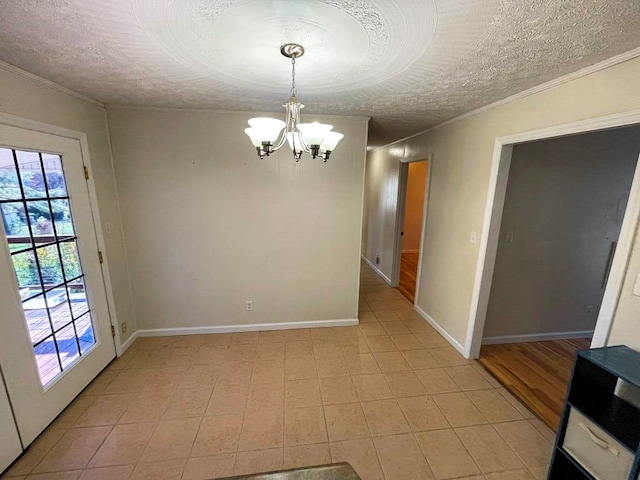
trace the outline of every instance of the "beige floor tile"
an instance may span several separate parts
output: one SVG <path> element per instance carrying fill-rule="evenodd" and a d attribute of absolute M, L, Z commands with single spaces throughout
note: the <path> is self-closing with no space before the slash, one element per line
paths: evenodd
<path fill-rule="evenodd" d="M 422 348 L 423 349 L 418 349 L 402 351 L 404 356 L 411 368 L 416 370 L 421 369 L 426 369 L 439 368 L 439 364 L 437 362 L 433 357 L 426 349 Z"/>
<path fill-rule="evenodd" d="M 361 332 L 363 336 L 375 336 L 386 335 L 386 331 L 383 328 L 379 323 L 366 323 L 359 326 Z"/>
<path fill-rule="evenodd" d="M 428 350 L 440 365 L 441 367 L 445 367 L 465 365 L 472 363 L 467 360 L 457 351 L 451 346 L 447 345 L 447 346 L 432 348 Z"/>
<path fill-rule="evenodd" d="M 6 475 L 12 476 L 29 475 L 37 465 L 61 438 L 64 436 L 67 431 L 66 429 L 46 429 L 31 445 L 27 451 L 7 470 Z"/>
<path fill-rule="evenodd" d="M 310 340 L 304 340 L 300 341 L 292 341 L 285 344 L 285 359 L 302 358 L 306 358 L 313 357 L 314 354 L 313 349 L 313 345 Z"/>
<path fill-rule="evenodd" d="M 316 378 L 318 377 L 315 358 L 313 355 L 309 357 L 289 358 L 285 359 L 285 377 L 287 381 L 311 378 Z"/>
<path fill-rule="evenodd" d="M 119 466 L 103 467 L 87 469 L 83 471 L 79 478 L 81 480 L 128 480 L 136 465 L 121 465 Z"/>
<path fill-rule="evenodd" d="M 488 480 L 535 480 L 531 473 L 526 470 L 517 470 L 515 471 L 499 472 L 487 474 L 485 477 Z"/>
<path fill-rule="evenodd" d="M 252 374 L 252 362 L 244 361 L 233 361 L 225 363 L 221 366 L 216 385 L 241 385 L 250 383 Z"/>
<path fill-rule="evenodd" d="M 413 436 L 408 434 L 379 437 L 373 439 L 386 480 L 403 480 L 432 479 L 434 477 L 424 457 Z"/>
<path fill-rule="evenodd" d="M 252 384 L 266 384 L 284 382 L 284 360 L 278 359 L 268 359 L 266 360 L 261 360 L 254 363 L 251 381 Z"/>
<path fill-rule="evenodd" d="M 486 419 L 463 392 L 452 393 L 437 395 L 432 397 L 452 427 L 458 427 L 476 425 L 487 423 Z"/>
<path fill-rule="evenodd" d="M 255 331 L 256 332 L 238 332 L 232 333 L 231 340 L 231 344 L 257 344 L 259 341 L 259 332 Z"/>
<path fill-rule="evenodd" d="M 466 392 L 467 396 L 489 422 L 501 422 L 518 420 L 523 418 L 521 414 L 494 388 L 489 390 L 479 390 Z"/>
<path fill-rule="evenodd" d="M 440 410 L 433 400 L 427 396 L 421 396 L 417 397 L 398 398 L 398 403 L 408 421 L 411 428 L 414 432 L 449 428 L 449 424 Z"/>
<path fill-rule="evenodd" d="M 292 329 L 286 331 L 286 336 L 285 343 L 294 342 L 299 341 L 310 340 L 310 329 Z"/>
<path fill-rule="evenodd" d="M 325 405 L 356 402 L 358 401 L 358 397 L 350 376 L 344 376 L 342 377 L 322 378 L 319 380 L 322 402 Z"/>
<path fill-rule="evenodd" d="M 182 475 L 186 461 L 187 460 L 168 460 L 151 463 L 141 463 L 136 466 L 130 480 L 179 480 Z"/>
<path fill-rule="evenodd" d="M 491 389 L 492 385 L 481 375 L 476 371 L 475 366 L 469 365 L 453 367 L 444 368 L 446 372 L 463 391 L 486 389 Z"/>
<path fill-rule="evenodd" d="M 409 432 L 410 428 L 396 400 L 394 399 L 381 400 L 366 402 L 362 402 L 361 406 L 364 412 L 371 434 L 375 436 L 391 435 Z"/>
<path fill-rule="evenodd" d="M 458 386 L 445 371 L 442 367 L 433 369 L 416 370 L 414 371 L 429 394 L 434 394 L 456 392 L 460 391 Z"/>
<path fill-rule="evenodd" d="M 73 427 L 80 417 L 93 403 L 98 397 L 96 396 L 84 395 L 84 393 L 74 400 L 54 421 L 48 428 L 50 429 L 67 428 Z"/>
<path fill-rule="evenodd" d="M 512 422 L 495 424 L 494 428 L 517 455 L 520 459 L 527 467 L 532 468 L 545 466 L 549 464 L 553 446 L 532 424 L 525 420 Z"/>
<path fill-rule="evenodd" d="M 147 463 L 163 460 L 182 459 L 186 459 L 188 456 L 199 428 L 201 420 L 200 418 L 192 418 L 188 419 L 182 419 L 161 421 L 158 425 L 142 456 L 140 461 Z"/>
<path fill-rule="evenodd" d="M 525 406 L 511 394 L 503 388 L 499 388 L 498 392 L 526 419 L 531 419 L 535 418 L 534 414 Z"/>
<path fill-rule="evenodd" d="M 381 374 L 372 374 L 368 375 L 354 375 L 352 378 L 354 385 L 360 401 L 366 401 L 392 398 L 393 396 L 384 376 Z"/>
<path fill-rule="evenodd" d="M 118 421 L 118 424 L 124 424 L 137 423 L 161 420 L 165 412 L 170 401 L 170 396 L 166 394 L 162 395 L 158 395 L 148 392 L 144 392 L 137 395 L 128 405 L 124 413 Z"/>
<path fill-rule="evenodd" d="M 200 364 L 189 366 L 180 380 L 178 387 L 180 388 L 213 387 L 216 383 L 220 368 L 220 364 Z"/>
<path fill-rule="evenodd" d="M 89 427 L 85 428 L 77 428 L 66 431 L 62 437 L 48 452 L 37 466 L 33 473 L 42 473 L 68 470 L 81 469 L 87 466 L 90 461 L 112 429 L 111 427 Z"/>
<path fill-rule="evenodd" d="M 531 467 L 530 472 L 535 480 L 546 480 L 549 467 L 547 466 L 543 466 L 545 467 L 538 467 L 532 468 Z"/>
<path fill-rule="evenodd" d="M 176 390 L 175 394 L 171 397 L 163 414 L 162 420 L 174 419 L 196 417 L 202 417 L 205 412 L 214 388 L 210 387 L 204 387 L 184 388 Z"/>
<path fill-rule="evenodd" d="M 284 461 L 283 468 L 285 469 L 305 467 L 308 466 L 323 465 L 331 463 L 331 458 L 328 443 L 319 443 L 321 444 L 304 445 L 285 447 L 284 450 Z"/>
<path fill-rule="evenodd" d="M 338 377 L 350 374 L 346 360 L 342 354 L 328 357 L 316 357 L 316 361 L 318 376 L 319 378 Z"/>
<path fill-rule="evenodd" d="M 285 357 L 285 348 L 284 339 L 286 334 L 283 332 L 269 332 L 272 333 L 283 333 L 283 338 L 282 343 L 274 343 L 265 340 L 264 343 L 257 344 L 256 350 L 256 354 L 253 362 L 264 360 L 273 359 L 279 359 L 283 360 Z"/>
<path fill-rule="evenodd" d="M 194 357 L 193 364 L 215 364 L 217 365 L 223 363 L 226 359 L 227 350 L 227 346 L 213 346 L 208 345 L 199 347 Z"/>
<path fill-rule="evenodd" d="M 350 372 L 353 375 L 376 373 L 381 372 L 373 354 L 369 353 L 364 354 L 350 354 L 345 356 L 346 361 Z"/>
<path fill-rule="evenodd" d="M 216 334 L 212 334 L 202 335 L 202 344 L 212 346 L 226 346 L 230 345 L 232 333 L 218 333 Z"/>
<path fill-rule="evenodd" d="M 285 420 L 284 441 L 286 446 L 290 446 L 319 443 L 327 441 L 327 435 L 323 410 L 322 406 L 308 406 L 310 407 L 290 408 L 285 408 Z"/>
<path fill-rule="evenodd" d="M 287 336 L 287 330 L 271 330 L 267 331 L 259 331 L 259 344 L 265 344 L 269 345 L 278 344 L 284 344 L 286 340 Z"/>
<path fill-rule="evenodd" d="M 550 444 L 554 444 L 556 437 L 556 433 L 550 429 L 547 425 L 537 418 L 532 418 L 534 419 L 529 419 L 529 423 L 540 432 L 543 436 Z"/>
<path fill-rule="evenodd" d="M 82 391 L 82 395 L 85 396 L 98 395 L 103 394 L 106 388 L 115 378 L 119 372 L 112 370 L 105 370 L 97 377 Z"/>
<path fill-rule="evenodd" d="M 282 412 L 284 407 L 284 393 L 285 387 L 283 383 L 277 383 L 273 384 L 265 384 L 251 385 L 245 412 L 273 411 Z"/>
<path fill-rule="evenodd" d="M 137 463 L 149 441 L 158 424 L 157 422 L 149 422 L 115 426 L 91 460 L 88 467 L 98 467 L 120 465 L 129 465 Z"/>
<path fill-rule="evenodd" d="M 431 468 L 438 479 L 448 479 L 465 477 L 480 474 L 480 470 L 452 429 L 444 429 L 417 433 L 416 438 Z"/>
<path fill-rule="evenodd" d="M 227 348 L 225 356 L 225 362 L 254 362 L 257 352 L 257 344 L 230 344 Z"/>
<path fill-rule="evenodd" d="M 383 328 L 387 334 L 391 336 L 394 335 L 398 335 L 411 334 L 410 330 L 406 327 L 404 323 L 399 320 L 397 321 L 381 321 L 380 323 Z"/>
<path fill-rule="evenodd" d="M 374 313 L 378 319 L 379 322 L 391 322 L 400 321 L 400 319 L 396 313 L 393 310 L 390 305 L 386 304 L 384 308 L 378 309 L 380 308 L 374 308 Z"/>
<path fill-rule="evenodd" d="M 266 411 L 250 412 L 248 411 L 245 415 L 238 448 L 241 451 L 267 449 L 277 447 L 283 446 L 284 424 L 284 416 L 282 411 Z"/>
<path fill-rule="evenodd" d="M 414 373 L 410 371 L 386 373 L 384 375 L 394 396 L 397 398 L 425 395 L 426 391 L 422 384 Z"/>
<path fill-rule="evenodd" d="M 365 323 L 378 322 L 378 320 L 376 316 L 370 311 L 360 311 L 359 314 L 358 318 L 360 323 Z"/>
<path fill-rule="evenodd" d="M 190 454 L 191 457 L 195 457 L 208 456 L 223 453 L 234 453 L 237 449 L 243 422 L 243 415 L 226 415 L 207 417 L 203 418 L 192 448 Z"/>
<path fill-rule="evenodd" d="M 379 336 L 364 337 L 367 343 L 371 352 L 379 353 L 383 352 L 387 352 L 398 351 L 398 347 L 396 345 L 389 336 L 383 335 Z"/>
<path fill-rule="evenodd" d="M 329 439 L 332 442 L 337 441 L 364 438 L 370 437 L 370 432 L 365 419 L 360 403 L 350 403 L 348 404 L 326 405 L 324 410 Z"/>
<path fill-rule="evenodd" d="M 356 337 L 340 337 L 339 340 L 345 353 L 349 353 L 353 354 L 360 353 L 369 353 L 370 349 L 365 337 L 360 336 Z"/>
<path fill-rule="evenodd" d="M 245 408 L 249 394 L 249 384 L 244 385 L 220 385 L 215 387 L 211 396 L 205 415 L 219 415 L 240 414 L 244 413 Z"/>
<path fill-rule="evenodd" d="M 262 473 L 282 469 L 283 461 L 283 448 L 276 448 L 274 449 L 269 449 L 253 451 L 239 452 L 236 457 L 236 462 L 234 470 L 234 475 L 240 475 Z"/>
<path fill-rule="evenodd" d="M 314 406 L 322 405 L 322 403 L 319 384 L 317 379 L 305 379 L 301 380 L 288 381 L 285 385 L 285 404 L 287 408 Z"/>
<path fill-rule="evenodd" d="M 74 426 L 81 427 L 98 426 L 115 425 L 127 409 L 130 402 L 135 398 L 135 394 L 109 394 L 96 397 L 95 401 L 88 407 L 78 419 Z"/>
<path fill-rule="evenodd" d="M 423 348 L 422 344 L 420 343 L 415 335 L 411 333 L 406 333 L 408 334 L 391 335 L 391 339 L 398 349 L 402 351 L 414 350 Z"/>
<path fill-rule="evenodd" d="M 236 454 L 222 454 L 196 458 L 191 458 L 187 461 L 182 478 L 182 480 L 208 480 L 213 478 L 226 477 L 233 475 L 236 458 Z"/>
<path fill-rule="evenodd" d="M 363 480 L 384 480 L 384 478 L 377 454 L 371 438 L 366 439 L 350 440 L 330 443 L 332 462 L 349 462 Z"/>
<path fill-rule="evenodd" d="M 415 333 L 418 340 L 424 347 L 428 349 L 446 346 L 448 345 L 447 341 L 440 335 L 437 332 L 433 331 L 426 333 L 423 331 L 419 331 L 411 330 Z"/>
<path fill-rule="evenodd" d="M 81 470 L 75 470 L 73 471 L 60 472 L 52 473 L 46 473 L 29 475 L 26 479 L 29 480 L 77 480 L 82 472 Z"/>
<path fill-rule="evenodd" d="M 478 364 L 476 360 L 472 367 L 489 382 L 493 388 L 499 388 L 502 386 L 500 382 L 487 370 L 479 364 Z"/>
<path fill-rule="evenodd" d="M 333 336 L 330 340 L 326 340 L 321 343 L 313 343 L 314 354 L 316 358 L 321 357 L 330 357 L 336 355 L 342 355 L 343 351 L 342 347 L 338 339 Z"/>
<path fill-rule="evenodd" d="M 484 474 L 509 470 L 514 470 L 523 469 L 524 467 L 515 454 L 498 434 L 491 425 L 481 425 L 454 429 L 456 433 Z"/>
<path fill-rule="evenodd" d="M 387 352 L 373 353 L 374 357 L 382 372 L 392 372 L 405 371 L 410 369 L 409 365 L 406 361 L 404 357 L 401 352 L 398 351 L 394 352 Z"/>

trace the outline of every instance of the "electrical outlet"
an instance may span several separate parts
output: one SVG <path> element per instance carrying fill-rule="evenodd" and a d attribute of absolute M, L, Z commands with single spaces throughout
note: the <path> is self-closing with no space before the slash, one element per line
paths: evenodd
<path fill-rule="evenodd" d="M 380 258 L 378 254 L 375 259 L 376 265 L 379 265 L 380 261 Z"/>
<path fill-rule="evenodd" d="M 127 326 L 127 322 L 122 322 L 121 325 L 121 330 L 124 335 L 126 333 L 128 328 Z"/>
<path fill-rule="evenodd" d="M 112 234 L 112 230 L 110 222 L 105 222 L 104 225 L 104 234 L 106 235 L 110 235 Z"/>
<path fill-rule="evenodd" d="M 247 301 L 246 302 L 246 310 L 249 311 L 253 311 L 253 301 L 249 300 Z"/>

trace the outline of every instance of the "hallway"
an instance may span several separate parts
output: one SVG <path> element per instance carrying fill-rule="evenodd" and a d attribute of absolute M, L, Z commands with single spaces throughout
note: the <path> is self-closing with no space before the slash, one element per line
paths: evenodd
<path fill-rule="evenodd" d="M 360 326 L 348 327 L 138 339 L 123 356 L 113 362 L 39 438 L 3 478 L 95 480 L 156 479 L 203 479 L 342 461 L 350 462 L 364 480 L 463 479 L 471 480 L 544 479 L 554 435 L 474 361 L 467 361 L 418 315 L 397 290 L 387 286 L 373 271 L 363 265 L 361 279 Z"/>

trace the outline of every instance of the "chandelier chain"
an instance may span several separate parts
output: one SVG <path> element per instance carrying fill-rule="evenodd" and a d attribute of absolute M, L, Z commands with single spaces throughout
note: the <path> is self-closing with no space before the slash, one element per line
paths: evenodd
<path fill-rule="evenodd" d="M 292 81 L 291 94 L 293 95 L 297 95 L 297 90 L 295 80 L 296 71 L 295 68 L 295 58 L 291 58 L 292 66 Z"/>

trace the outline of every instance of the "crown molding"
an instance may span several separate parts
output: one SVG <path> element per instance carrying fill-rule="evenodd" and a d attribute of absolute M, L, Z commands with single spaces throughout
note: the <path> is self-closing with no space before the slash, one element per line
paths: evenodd
<path fill-rule="evenodd" d="M 442 127 L 499 107 L 558 86 L 563 84 L 600 71 L 628 61 L 640 56 L 640 47 L 633 49 L 605 60 L 557 78 L 494 102 L 450 119 L 427 129 L 416 133 L 382 146 L 372 149 L 372 151 L 383 149 L 429 132 Z"/>
<path fill-rule="evenodd" d="M 56 83 L 12 65 L 4 61 L 0 60 L 0 69 L 1 69 L 32 81 L 72 97 L 97 105 L 104 107 L 105 104 L 93 98 L 75 91 Z"/>

